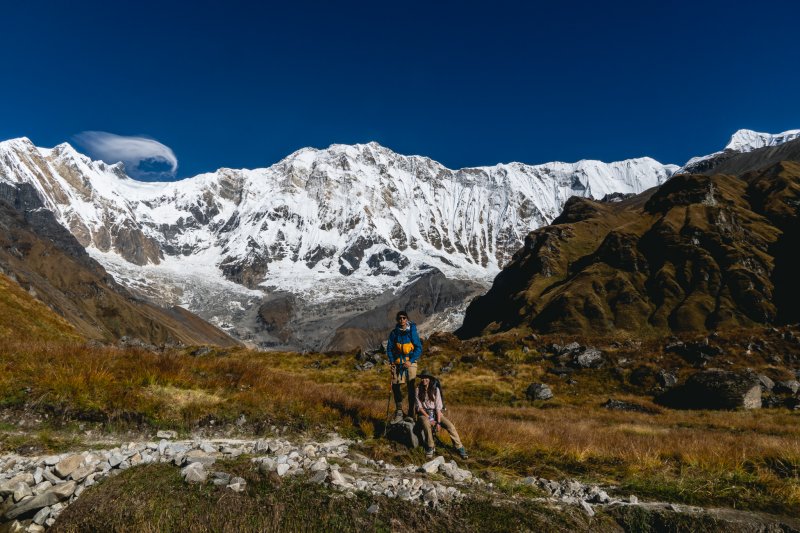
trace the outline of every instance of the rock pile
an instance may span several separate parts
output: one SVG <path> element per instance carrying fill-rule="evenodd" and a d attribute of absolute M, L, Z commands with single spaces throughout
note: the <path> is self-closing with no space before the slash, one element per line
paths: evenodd
<path fill-rule="evenodd" d="M 594 505 L 611 505 L 638 504 L 638 498 L 632 495 L 625 499 L 612 498 L 606 492 L 596 485 L 587 485 L 575 480 L 567 480 L 557 481 L 534 477 L 529 477 L 522 479 L 521 484 L 537 487 L 546 493 L 550 499 L 581 507 L 588 516 L 595 516 Z"/>
<path fill-rule="evenodd" d="M 127 444 L 111 449 L 43 457 L 25 457 L 8 455 L 0 457 L 0 522 L 9 523 L 9 531 L 42 532 L 53 524 L 60 513 L 89 487 L 103 479 L 135 466 L 153 463 L 171 463 L 180 468 L 185 483 L 212 484 L 237 492 L 246 490 L 246 480 L 214 468 L 218 459 L 248 455 L 261 473 L 280 477 L 303 476 L 311 482 L 325 484 L 349 497 L 354 497 L 359 492 L 396 499 L 432 507 L 463 498 L 466 492 L 493 491 L 493 486 L 440 455 L 424 464 L 398 467 L 380 460 L 373 460 L 349 448 L 353 442 L 332 434 L 327 441 L 296 444 L 282 438 L 251 440 L 216 439 L 175 441 L 173 432 L 160 432 L 161 440 Z M 634 496 L 625 500 L 613 499 L 602 489 L 572 480 L 554 481 L 541 478 L 526 478 L 520 482 L 541 488 L 550 499 L 581 507 L 590 517 L 594 515 L 594 505 L 636 504 Z M 366 511 L 377 512 L 376 505 Z"/>
<path fill-rule="evenodd" d="M 113 449 L 43 457 L 1 456 L 0 464 L 0 522 L 11 522 L 11 531 L 41 532 L 53 524 L 60 513 L 89 487 L 103 479 L 135 466 L 153 463 L 171 463 L 181 468 L 181 475 L 186 483 L 211 483 L 238 492 L 245 490 L 246 480 L 212 468 L 218 459 L 250 454 L 262 473 L 274 473 L 281 477 L 299 475 L 309 476 L 312 482 L 325 483 L 347 495 L 353 495 L 358 491 L 434 506 L 463 497 L 462 487 L 466 484 L 483 486 L 483 481 L 461 468 L 453 461 L 447 462 L 441 456 L 421 466 L 413 465 L 399 468 L 383 461 L 374 461 L 349 449 L 352 442 L 335 436 L 323 443 L 312 442 L 296 445 L 284 439 L 238 440 L 201 440 L 173 441 L 174 432 L 159 432 L 160 441 L 129 443 Z M 434 480 L 429 477 L 438 474 Z"/>

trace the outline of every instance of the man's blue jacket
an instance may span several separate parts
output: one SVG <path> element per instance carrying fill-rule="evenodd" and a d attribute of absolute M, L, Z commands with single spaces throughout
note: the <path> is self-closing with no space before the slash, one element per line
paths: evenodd
<path fill-rule="evenodd" d="M 387 356 L 390 363 L 395 364 L 403 363 L 407 360 L 411 363 L 415 363 L 422 354 L 422 344 L 419 338 L 415 324 L 409 320 L 407 330 L 402 330 L 398 324 L 390 333 L 387 345 Z"/>

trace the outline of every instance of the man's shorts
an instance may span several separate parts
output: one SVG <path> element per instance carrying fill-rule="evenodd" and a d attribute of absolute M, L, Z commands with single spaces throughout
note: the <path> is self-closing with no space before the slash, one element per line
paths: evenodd
<path fill-rule="evenodd" d="M 415 379 L 417 374 L 417 362 L 411 363 L 410 367 L 406 369 L 401 365 L 393 365 L 392 384 L 405 383 L 409 380 Z"/>

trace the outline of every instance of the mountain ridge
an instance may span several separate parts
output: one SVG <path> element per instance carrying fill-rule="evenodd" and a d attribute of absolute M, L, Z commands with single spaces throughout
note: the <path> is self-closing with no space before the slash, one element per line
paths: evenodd
<path fill-rule="evenodd" d="M 28 139 L 0 142 L 0 180 L 32 183 L 61 222 L 122 284 L 165 305 L 180 304 L 221 326 L 247 322 L 246 332 L 228 328 L 241 338 L 281 345 L 265 331 L 257 316 L 259 293 L 288 292 L 299 295 L 307 306 L 324 305 L 340 324 L 321 325 L 332 332 L 358 310 L 337 309 L 333 302 L 356 298 L 362 302 L 358 307 L 382 305 L 386 291 L 399 292 L 420 274 L 436 268 L 449 278 L 487 284 L 514 252 L 530 228 L 544 224 L 556 216 L 569 196 L 641 191 L 667 179 L 675 168 L 645 157 L 608 164 L 589 160 L 572 163 L 548 163 L 534 166 L 517 163 L 452 170 L 424 156 L 402 156 L 376 143 L 300 149 L 267 169 L 225 169 L 176 182 L 137 182 L 125 176 L 123 167 L 90 160 L 65 143 L 51 149 L 38 149 Z M 229 310 L 218 304 L 221 297 L 229 302 Z"/>
<path fill-rule="evenodd" d="M 542 332 L 596 334 L 624 331 L 638 335 L 663 335 L 675 332 L 703 332 L 716 329 L 795 321 L 800 317 L 796 302 L 800 292 L 794 274 L 799 266 L 793 252 L 800 242 L 796 228 L 800 191 L 800 139 L 783 144 L 781 155 L 794 154 L 795 160 L 773 162 L 776 148 L 770 146 L 724 159 L 730 173 L 678 174 L 660 187 L 611 205 L 575 197 L 568 201 L 562 214 L 550 225 L 531 232 L 509 266 L 496 279 L 491 291 L 470 303 L 458 335 L 464 338 L 522 327 Z M 759 161 L 769 163 L 758 170 L 751 169 Z"/>

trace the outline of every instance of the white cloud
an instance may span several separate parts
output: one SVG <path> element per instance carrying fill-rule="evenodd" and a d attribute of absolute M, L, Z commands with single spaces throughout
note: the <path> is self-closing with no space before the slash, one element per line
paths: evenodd
<path fill-rule="evenodd" d="M 178 161 L 172 149 L 156 140 L 140 136 L 123 136 L 101 131 L 86 131 L 76 135 L 73 139 L 88 152 L 90 156 L 112 164 L 120 161 L 124 163 L 128 174 L 132 177 L 142 180 L 154 180 L 174 178 L 178 167 Z"/>

